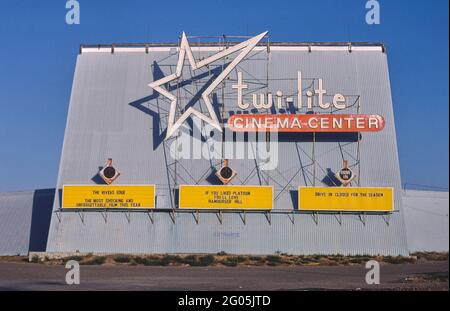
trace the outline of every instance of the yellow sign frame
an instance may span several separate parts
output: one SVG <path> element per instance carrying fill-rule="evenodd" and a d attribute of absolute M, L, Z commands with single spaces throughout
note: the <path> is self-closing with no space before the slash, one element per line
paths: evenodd
<path fill-rule="evenodd" d="M 72 184 L 68 185 L 63 185 L 62 193 L 61 206 L 64 209 L 111 209 L 109 210 L 118 209 L 152 209 L 156 208 L 156 186 L 153 184 L 113 185 L 91 185 Z M 72 197 L 70 203 L 67 203 L 67 198 L 65 194 L 69 188 L 79 188 L 78 192 L 82 192 L 94 191 L 96 188 L 99 191 L 113 191 L 122 190 L 135 191 L 134 195 L 138 196 L 145 204 L 151 201 L 150 206 L 140 206 L 138 207 L 134 206 L 128 207 L 122 206 L 118 207 L 106 206 L 97 206 L 93 207 L 85 206 L 75 206 L 77 205 L 72 203 L 78 201 Z M 78 198 L 79 202 L 80 202 L 90 196 L 86 193 L 80 193 Z M 113 194 L 90 194 L 93 196 L 98 195 L 100 200 L 100 198 L 104 199 Z M 153 193 L 153 200 L 149 201 L 146 194 L 138 193 L 141 192 L 148 191 L 150 188 L 151 190 L 148 196 L 150 199 Z M 126 202 L 131 204 L 134 202 Z M 114 194 L 116 196 L 121 194 Z M 87 195 L 84 198 L 83 195 Z M 82 191 L 79 189 L 83 189 Z"/>
<path fill-rule="evenodd" d="M 393 187 L 304 187 L 300 186 L 298 189 L 298 211 L 329 212 L 394 212 L 394 202 L 395 196 Z M 361 197 L 361 191 L 368 193 L 371 191 L 376 192 L 374 191 L 383 192 L 383 198 L 371 197 Z M 344 193 L 349 194 L 354 193 L 358 193 L 360 194 L 354 197 L 344 196 L 339 197 L 333 196 L 337 193 Z M 316 191 L 325 193 L 324 195 L 312 197 Z M 367 206 L 367 208 L 362 208 L 359 206 Z M 330 196 L 330 193 L 335 194 Z"/>
<path fill-rule="evenodd" d="M 273 209 L 273 205 L 274 191 L 273 186 L 267 186 L 251 185 L 249 186 L 241 185 L 181 185 L 180 184 L 178 192 L 178 203 L 179 209 L 191 209 L 195 210 L 199 209 L 224 210 L 260 210 L 269 211 Z M 266 189 L 270 188 L 270 206 L 265 206 L 259 202 L 251 202 L 253 206 L 244 208 L 232 203 L 232 206 L 228 207 L 220 206 L 222 207 L 215 207 L 207 206 L 212 203 L 208 203 L 204 201 L 196 204 L 192 204 L 192 196 L 187 204 L 183 204 L 184 202 L 182 196 L 183 189 L 187 189 L 188 188 L 195 189 L 199 192 L 204 191 L 210 191 L 206 189 L 218 189 L 230 191 L 233 191 L 233 189 L 243 189 L 240 191 L 247 189 L 252 188 L 261 190 L 262 188 Z M 209 200 L 206 198 L 200 198 L 200 200 Z M 201 193 L 196 193 L 197 195 L 201 195 Z M 216 202 L 211 204 L 217 204 Z"/>

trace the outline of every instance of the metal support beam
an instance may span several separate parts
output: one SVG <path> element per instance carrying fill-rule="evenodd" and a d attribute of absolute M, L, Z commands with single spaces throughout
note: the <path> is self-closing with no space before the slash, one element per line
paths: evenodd
<path fill-rule="evenodd" d="M 107 219 L 108 213 L 107 215 L 107 210 L 103 211 L 105 212 L 101 211 L 100 212 L 100 213 L 103 218 L 105 222 L 106 223 L 107 223 Z"/>
<path fill-rule="evenodd" d="M 129 224 L 131 221 L 131 212 L 127 211 L 129 212 L 124 212 L 126 218 Z"/>
<path fill-rule="evenodd" d="M 152 224 L 154 224 L 154 214 L 153 209 L 151 212 L 147 212 L 147 214 Z"/>
<path fill-rule="evenodd" d="M 175 223 L 175 210 L 173 209 L 169 214 L 173 223 L 174 225 Z"/>
<path fill-rule="evenodd" d="M 288 217 L 292 223 L 293 224 L 295 224 L 295 214 L 293 210 L 292 215 L 291 214 L 287 214 L 288 216 Z"/>
<path fill-rule="evenodd" d="M 340 226 L 341 225 L 342 227 L 342 213 L 340 212 L 336 214 L 335 213 L 335 218 L 336 218 Z"/>
<path fill-rule="evenodd" d="M 311 215 L 312 215 L 313 221 L 314 221 L 317 226 L 318 224 L 318 215 L 319 217 L 318 213 L 313 212 Z"/>
<path fill-rule="evenodd" d="M 77 213 L 79 216 L 83 224 L 84 224 L 84 211 L 77 211 Z"/>
<path fill-rule="evenodd" d="M 271 216 L 271 212 L 266 212 L 265 215 L 267 220 L 269 224 L 270 226 L 272 222 Z"/>
<path fill-rule="evenodd" d="M 239 213 L 239 215 L 241 219 L 242 220 L 244 225 L 246 225 L 246 212 L 244 211 L 243 213 Z"/>
<path fill-rule="evenodd" d="M 361 222 L 362 222 L 365 227 L 366 223 L 366 217 L 365 213 L 361 213 L 363 214 L 359 214 L 359 218 Z"/>
<path fill-rule="evenodd" d="M 196 213 L 192 213 L 195 221 L 198 226 L 199 222 L 199 211 L 198 209 L 194 212 Z"/>
<path fill-rule="evenodd" d="M 223 224 L 223 214 L 221 210 L 217 213 L 216 214 L 221 225 Z"/>
<path fill-rule="evenodd" d="M 58 222 L 61 223 L 62 217 L 62 213 L 61 213 L 58 211 L 55 212 L 58 219 Z"/>
<path fill-rule="evenodd" d="M 391 215 L 392 214 L 384 214 L 386 215 L 382 215 L 383 219 L 388 227 L 390 225 Z"/>

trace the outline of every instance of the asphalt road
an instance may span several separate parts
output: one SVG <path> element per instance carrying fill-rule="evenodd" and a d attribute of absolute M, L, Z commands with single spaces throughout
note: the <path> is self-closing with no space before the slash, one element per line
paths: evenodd
<path fill-rule="evenodd" d="M 381 285 L 366 285 L 365 280 L 365 275 L 367 271 L 363 266 L 332 266 L 256 267 L 164 267 L 113 265 L 91 266 L 81 266 L 80 285 L 66 285 L 65 280 L 66 270 L 64 266 L 15 262 L 0 262 L 0 290 L 29 290 L 33 291 L 46 290 L 195 290 L 354 290 L 358 289 L 371 290 L 449 290 L 448 279 L 449 261 L 427 262 L 412 264 L 381 264 Z"/>

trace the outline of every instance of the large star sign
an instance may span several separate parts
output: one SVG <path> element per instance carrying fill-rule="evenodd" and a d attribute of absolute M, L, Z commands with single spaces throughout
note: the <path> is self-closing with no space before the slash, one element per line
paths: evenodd
<path fill-rule="evenodd" d="M 197 62 L 194 58 L 185 33 L 183 32 L 180 46 L 178 59 L 176 68 L 176 72 L 149 84 L 150 87 L 171 101 L 168 120 L 166 140 L 172 136 L 176 131 L 190 115 L 194 115 L 213 126 L 221 132 L 223 131 L 210 101 L 209 96 L 213 91 L 227 76 L 252 50 L 267 33 L 267 31 L 215 54 Z M 192 70 L 197 70 L 211 63 L 235 52 L 242 50 L 240 54 L 231 62 L 205 90 L 201 96 L 206 105 L 210 118 L 192 107 L 189 107 L 179 118 L 175 123 L 175 117 L 177 98 L 161 86 L 176 79 L 181 78 L 186 54 Z"/>

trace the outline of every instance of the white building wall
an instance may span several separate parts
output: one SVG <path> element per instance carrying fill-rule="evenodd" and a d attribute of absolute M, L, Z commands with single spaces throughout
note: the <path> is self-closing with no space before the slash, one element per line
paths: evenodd
<path fill-rule="evenodd" d="M 425 251 L 439 251 L 448 252 L 449 248 L 449 193 L 446 192 L 409 190 L 404 190 L 403 203 L 405 220 L 407 231 L 408 248 L 410 252 Z"/>

